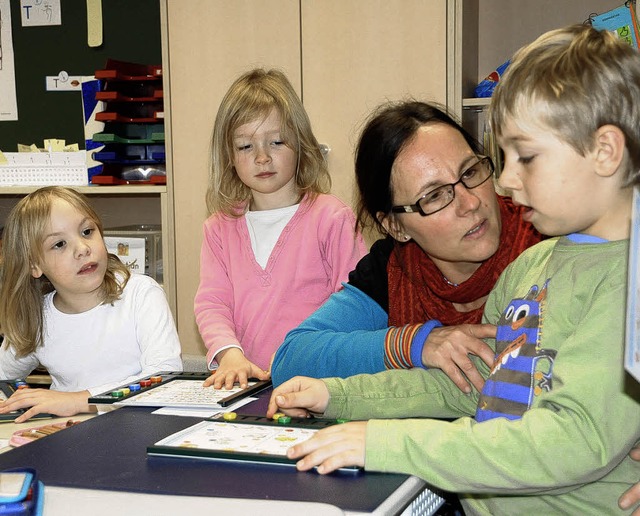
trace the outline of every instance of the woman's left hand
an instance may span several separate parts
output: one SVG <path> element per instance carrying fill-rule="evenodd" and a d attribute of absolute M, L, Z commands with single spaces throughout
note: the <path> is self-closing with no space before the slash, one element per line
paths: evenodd
<path fill-rule="evenodd" d="M 468 355 L 475 355 L 481 358 L 490 368 L 493 364 L 494 358 L 494 351 L 481 339 L 488 338 L 496 338 L 496 326 L 488 324 L 463 324 L 456 326 L 445 326 L 434 328 L 427 338 L 422 353 L 422 363 L 427 367 L 441 369 L 456 385 L 461 391 L 471 393 L 470 383 L 480 392 L 484 384 L 484 379 Z"/>
<path fill-rule="evenodd" d="M 327 474 L 342 467 L 353 466 L 365 467 L 365 443 L 367 422 L 350 422 L 334 425 L 320 430 L 310 439 L 290 448 L 287 453 L 288 458 L 293 459 L 301 458 L 296 465 L 298 471 L 306 471 L 317 466 L 318 473 Z"/>

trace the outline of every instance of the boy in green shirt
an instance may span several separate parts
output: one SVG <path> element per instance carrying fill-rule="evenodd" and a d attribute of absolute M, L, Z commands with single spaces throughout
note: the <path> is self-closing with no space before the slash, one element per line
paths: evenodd
<path fill-rule="evenodd" d="M 617 498 L 640 478 L 640 467 L 627 453 L 640 438 L 640 394 L 626 391 L 623 364 L 627 263 L 633 187 L 640 181 L 640 54 L 611 34 L 581 24 L 546 33 L 516 54 L 492 96 L 491 123 L 505 158 L 499 185 L 511 192 L 514 203 L 527 207 L 523 217 L 551 238 L 526 251 L 501 274 L 486 304 L 483 322 L 498 325 L 494 366 L 490 369 L 476 360 L 486 379 L 482 392 L 464 396 L 440 370 L 392 370 L 377 374 L 319 380 L 297 377 L 274 390 L 267 416 L 280 409 L 292 415 L 320 414 L 324 417 L 370 420 L 332 426 L 289 450 L 289 458 L 300 458 L 297 469 L 327 473 L 345 465 L 360 465 L 371 471 L 391 471 L 417 475 L 436 487 L 458 493 L 467 514 L 600 514 L 618 511 Z M 457 418 L 452 422 L 433 419 L 395 419 L 391 418 Z"/>

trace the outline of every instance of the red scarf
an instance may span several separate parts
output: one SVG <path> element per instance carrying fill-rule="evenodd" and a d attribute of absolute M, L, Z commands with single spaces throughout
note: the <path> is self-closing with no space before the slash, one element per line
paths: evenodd
<path fill-rule="evenodd" d="M 521 213 L 522 209 L 513 205 L 509 198 L 498 196 L 502 223 L 499 247 L 495 254 L 482 264 L 469 279 L 456 287 L 448 284 L 441 272 L 421 248 L 414 242 L 396 246 L 390 257 L 387 269 L 389 285 L 389 326 L 421 323 L 435 318 L 445 325 L 457 325 L 465 323 L 480 323 L 485 305 L 468 312 L 458 312 L 452 303 L 469 303 L 487 295 L 493 287 L 502 271 L 527 248 L 539 242 L 542 238 L 532 225 L 522 220 Z"/>

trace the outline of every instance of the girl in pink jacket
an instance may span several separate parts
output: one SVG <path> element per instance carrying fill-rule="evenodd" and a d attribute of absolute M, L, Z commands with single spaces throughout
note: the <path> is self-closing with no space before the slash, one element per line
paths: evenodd
<path fill-rule="evenodd" d="M 285 75 L 276 70 L 255 69 L 239 77 L 232 85 L 222 101 L 215 121 L 212 141 L 210 178 L 206 199 L 210 217 L 205 221 L 200 263 L 200 283 L 195 299 L 196 320 L 207 350 L 207 363 L 214 372 L 204 385 L 230 388 L 236 381 L 245 386 L 248 378 L 267 379 L 273 354 L 287 333 L 320 306 L 331 294 L 339 289 L 366 250 L 362 237 L 356 233 L 355 218 L 351 209 L 334 196 L 327 194 L 330 188 L 330 176 L 303 105 Z"/>

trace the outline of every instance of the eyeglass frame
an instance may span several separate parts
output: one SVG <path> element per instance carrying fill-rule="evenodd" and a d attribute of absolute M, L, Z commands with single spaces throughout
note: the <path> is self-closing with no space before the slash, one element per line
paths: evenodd
<path fill-rule="evenodd" d="M 455 188 L 458 184 L 462 184 L 467 190 L 475 189 L 488 181 L 495 174 L 495 168 L 493 162 L 489 156 L 482 156 L 474 163 L 463 171 L 459 180 L 454 183 L 444 184 L 426 193 L 422 196 L 412 205 L 402 205 L 392 206 L 391 213 L 418 213 L 424 217 L 437 213 L 450 205 L 455 199 Z M 448 203 L 434 211 L 427 213 L 423 210 L 420 204 L 422 200 L 436 191 L 447 187 L 451 187 L 452 195 L 451 199 Z M 490 171 L 489 175 L 480 183 L 472 187 L 467 186 L 463 178 L 466 172 L 479 164 L 488 167 Z"/>

